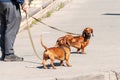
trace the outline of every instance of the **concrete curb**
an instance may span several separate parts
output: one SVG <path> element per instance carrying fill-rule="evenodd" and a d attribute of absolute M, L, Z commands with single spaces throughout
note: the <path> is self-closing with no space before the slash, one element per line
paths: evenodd
<path fill-rule="evenodd" d="M 72 77 L 62 77 L 64 78 L 61 77 L 53 79 L 54 80 L 119 80 L 120 75 L 116 72 L 111 71 L 107 71 L 107 72 L 93 73 L 84 75 L 75 75 Z"/>
<path fill-rule="evenodd" d="M 32 15 L 33 17 L 40 18 L 41 18 L 46 15 L 46 13 L 50 11 L 54 11 L 60 4 L 64 3 L 65 4 L 71 1 L 72 0 L 56 0 L 53 2 L 45 8 L 41 10 L 39 8 L 35 8 L 37 9 L 30 13 L 30 15 Z M 20 32 L 25 29 L 26 25 L 27 27 L 27 22 L 25 18 L 23 18 L 23 22 L 22 20 L 19 31 Z M 28 20 L 29 24 L 32 24 L 32 20 L 33 22 L 34 20 L 31 16 Z"/>

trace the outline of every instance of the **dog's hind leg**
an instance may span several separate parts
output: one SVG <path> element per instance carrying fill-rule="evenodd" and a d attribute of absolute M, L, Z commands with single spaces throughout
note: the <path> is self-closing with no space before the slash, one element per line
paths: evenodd
<path fill-rule="evenodd" d="M 54 60 L 50 60 L 52 61 L 50 63 L 54 70 L 55 69 L 56 69 L 54 65 Z"/>
<path fill-rule="evenodd" d="M 47 66 L 45 65 L 46 61 L 47 60 L 43 59 L 42 64 L 43 64 L 43 68 L 46 69 L 47 69 Z"/>
<path fill-rule="evenodd" d="M 71 67 L 72 65 L 69 64 L 68 60 L 66 60 L 66 63 L 67 67 Z"/>
<path fill-rule="evenodd" d="M 69 64 L 69 56 L 66 56 L 66 63 L 67 67 L 71 67 L 72 65 Z"/>

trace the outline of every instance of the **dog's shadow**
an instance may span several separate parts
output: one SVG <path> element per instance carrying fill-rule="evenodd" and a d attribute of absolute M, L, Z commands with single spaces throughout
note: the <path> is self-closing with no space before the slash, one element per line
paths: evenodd
<path fill-rule="evenodd" d="M 60 63 L 56 62 L 54 64 L 55 67 L 60 66 Z M 46 64 L 47 68 L 50 69 L 53 67 L 49 64 Z M 43 66 L 39 66 L 35 68 L 41 69 L 44 69 Z M 61 65 L 64 66 L 64 65 L 65 64 Z"/>
<path fill-rule="evenodd" d="M 40 69 L 44 69 L 42 63 L 39 63 L 31 61 L 23 61 L 25 62 L 35 64 L 40 64 L 40 66 L 35 67 L 31 66 L 33 67 L 29 66 L 24 66 L 27 68 L 35 68 Z M 54 66 L 56 67 L 61 65 L 60 64 L 59 62 L 54 62 Z M 50 69 L 53 67 L 49 64 L 46 64 L 47 68 Z M 62 66 L 66 66 L 64 64 L 64 61 Z"/>

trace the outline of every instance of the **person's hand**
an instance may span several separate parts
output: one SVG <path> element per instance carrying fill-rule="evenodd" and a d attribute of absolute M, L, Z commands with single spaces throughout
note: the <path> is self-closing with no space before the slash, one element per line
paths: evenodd
<path fill-rule="evenodd" d="M 28 5 L 24 4 L 26 5 L 22 5 L 21 7 L 22 9 L 26 14 L 28 11 L 28 7 L 29 9 Z"/>

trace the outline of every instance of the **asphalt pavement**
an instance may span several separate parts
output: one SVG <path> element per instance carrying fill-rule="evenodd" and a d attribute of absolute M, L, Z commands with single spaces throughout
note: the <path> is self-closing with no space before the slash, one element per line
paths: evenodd
<path fill-rule="evenodd" d="M 71 48 L 70 63 L 73 67 L 59 66 L 58 65 L 59 61 L 57 60 L 56 59 L 55 64 L 57 69 L 52 69 L 50 66 L 50 69 L 43 69 L 41 62 L 41 60 L 36 57 L 32 48 L 27 30 L 23 30 L 23 31 L 18 33 L 15 44 L 15 49 L 16 55 L 24 57 L 24 61 L 22 62 L 0 62 L 0 80 L 119 80 L 120 78 L 120 41 L 120 36 L 119 38 L 120 30 L 120 0 L 72 0 L 71 2 L 64 6 L 64 8 L 63 8 L 58 11 L 53 12 L 51 16 L 41 20 L 45 23 L 65 31 L 81 34 L 83 30 L 85 27 L 89 27 L 93 28 L 94 32 L 94 37 L 91 37 L 89 45 L 85 48 L 85 50 L 86 54 L 77 54 L 75 48 Z M 40 37 L 42 34 L 43 42 L 47 47 L 51 47 L 55 45 L 57 38 L 65 35 L 66 33 L 61 32 L 50 28 L 38 22 L 37 23 L 33 25 L 30 29 L 34 43 L 37 52 L 40 57 L 41 58 L 42 58 L 44 49 L 45 48 L 41 47 L 40 41 Z M 50 61 L 48 60 L 46 64 L 48 65 Z"/>

